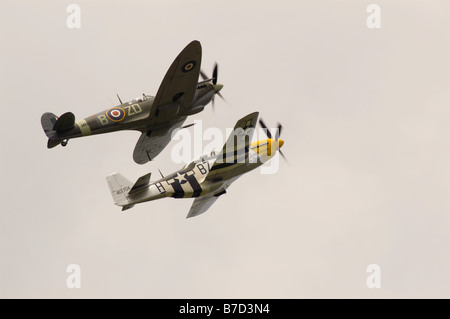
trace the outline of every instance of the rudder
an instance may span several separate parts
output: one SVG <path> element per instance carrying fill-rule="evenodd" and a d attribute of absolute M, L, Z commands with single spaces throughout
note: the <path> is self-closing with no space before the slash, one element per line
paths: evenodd
<path fill-rule="evenodd" d="M 46 135 L 49 139 L 56 137 L 56 131 L 53 130 L 53 128 L 58 119 L 58 117 L 54 114 L 49 112 L 45 112 L 41 117 L 41 124 L 44 131 Z"/>
<path fill-rule="evenodd" d="M 106 177 L 107 182 L 109 186 L 114 202 L 117 206 L 122 206 L 126 209 L 130 208 L 134 205 L 127 207 L 129 203 L 126 195 L 127 195 L 133 185 L 131 182 L 119 173 L 114 173 Z"/>

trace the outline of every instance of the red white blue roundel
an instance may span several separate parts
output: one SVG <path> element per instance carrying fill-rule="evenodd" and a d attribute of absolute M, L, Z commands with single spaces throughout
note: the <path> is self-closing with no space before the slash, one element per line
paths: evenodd
<path fill-rule="evenodd" d="M 190 61 L 186 63 L 185 63 L 182 68 L 182 72 L 184 72 L 185 73 L 190 71 L 195 68 L 196 64 L 196 62 L 194 61 Z"/>
<path fill-rule="evenodd" d="M 121 108 L 119 107 L 115 107 L 108 110 L 107 110 L 106 114 L 109 119 L 115 122 L 118 122 L 124 119 L 125 115 L 125 111 Z"/>

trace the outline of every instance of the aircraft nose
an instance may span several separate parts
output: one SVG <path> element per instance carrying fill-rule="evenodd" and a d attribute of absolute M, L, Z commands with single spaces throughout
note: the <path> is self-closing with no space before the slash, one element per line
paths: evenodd
<path fill-rule="evenodd" d="M 278 139 L 278 148 L 281 148 L 283 146 L 284 142 L 284 140 L 280 139 Z"/>
<path fill-rule="evenodd" d="M 213 84 L 214 90 L 215 93 L 221 92 L 220 91 L 223 87 L 223 85 L 221 84 Z"/>

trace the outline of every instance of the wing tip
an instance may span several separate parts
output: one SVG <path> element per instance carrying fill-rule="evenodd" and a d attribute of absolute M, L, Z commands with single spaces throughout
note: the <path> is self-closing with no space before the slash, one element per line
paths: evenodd
<path fill-rule="evenodd" d="M 193 46 L 200 46 L 201 48 L 201 44 L 199 40 L 195 40 L 191 41 L 188 45 L 188 46 L 192 45 Z"/>
<path fill-rule="evenodd" d="M 201 58 L 202 47 L 200 41 L 196 40 L 193 40 L 187 45 L 186 46 L 179 55 L 178 57 L 179 57 L 185 52 L 193 52 L 199 55 L 200 55 L 200 60 Z"/>

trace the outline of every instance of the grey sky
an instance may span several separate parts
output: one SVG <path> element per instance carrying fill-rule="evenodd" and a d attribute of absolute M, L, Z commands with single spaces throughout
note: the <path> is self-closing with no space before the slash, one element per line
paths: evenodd
<path fill-rule="evenodd" d="M 3 1 L 0 13 L 0 92 L 3 114 L 1 137 L 3 155 L 1 159 L 0 297 L 58 297 L 62 298 L 105 297 L 183 298 L 422 297 L 450 297 L 450 167 L 450 107 L 450 42 L 449 4 L 445 1 L 376 1 L 381 7 L 381 29 L 367 29 L 366 22 L 368 1 L 74 1 Z M 113 203 L 104 177 L 116 171 L 133 180 L 151 171 L 169 173 L 181 168 L 170 160 L 171 145 L 152 163 L 140 166 L 132 161 L 132 152 L 140 133 L 124 132 L 71 140 L 66 148 L 47 149 L 40 123 L 41 113 L 49 111 L 59 115 L 70 110 L 80 119 L 117 104 L 116 93 L 128 101 L 143 92 L 154 95 L 168 67 L 182 48 L 195 38 L 203 44 L 202 68 L 210 74 L 215 60 L 220 64 L 219 78 L 227 104 L 217 100 L 215 114 L 209 109 L 188 119 L 186 125 L 200 118 L 205 126 L 232 127 L 238 118 L 257 110 L 269 125 L 283 124 L 284 151 L 290 164 L 281 161 L 278 175 L 261 175 L 257 170 L 238 179 L 208 212 L 196 218 L 184 219 L 193 200 L 166 199 L 139 205 L 123 214 Z M 82 289 L 66 288 L 66 266 L 73 263 L 81 266 Z M 367 265 L 380 264 L 382 275 L 382 289 L 367 289 Z M 81 29 L 68 29 L 66 7 L 72 2 L 81 6 Z"/>

